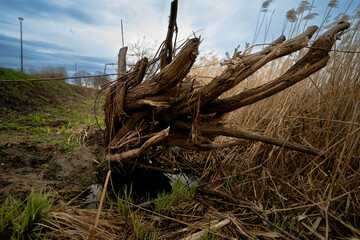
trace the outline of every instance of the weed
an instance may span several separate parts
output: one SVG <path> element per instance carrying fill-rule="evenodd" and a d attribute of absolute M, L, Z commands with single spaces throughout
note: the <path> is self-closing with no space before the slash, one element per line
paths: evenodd
<path fill-rule="evenodd" d="M 10 197 L 7 198 L 3 204 L 0 209 L 0 233 L 1 239 L 29 239 L 31 234 L 35 232 L 41 232 L 42 228 L 36 224 L 47 218 L 49 212 L 52 208 L 53 204 L 53 200 L 47 193 L 43 192 L 36 192 L 32 191 L 29 196 L 25 201 L 21 202 L 17 201 Z"/>
<path fill-rule="evenodd" d="M 241 150 L 235 150 L 230 154 L 219 158 L 222 167 L 221 171 L 213 165 L 211 159 L 204 164 L 199 159 L 200 154 L 187 154 L 187 159 L 199 161 L 206 168 L 201 174 L 201 180 L 207 187 L 220 190 L 223 185 L 226 189 L 225 196 L 244 196 L 244 200 L 253 203 L 263 203 L 264 207 L 258 208 L 271 222 L 289 232 L 297 232 L 296 236 L 308 235 L 308 230 L 302 231 L 302 223 L 314 223 L 318 217 L 322 218 L 318 229 L 330 229 L 331 233 L 325 238 L 346 238 L 359 235 L 358 230 L 360 220 L 359 213 L 359 192 L 356 188 L 359 184 L 358 172 L 359 168 L 359 114 L 360 110 L 359 95 L 359 53 L 360 48 L 359 27 L 359 19 L 352 17 L 354 28 L 341 36 L 342 40 L 330 55 L 332 56 L 326 69 L 322 70 L 300 83 L 266 100 L 242 108 L 227 116 L 226 124 L 260 132 L 265 135 L 313 146 L 326 153 L 323 159 L 258 143 L 249 143 Z M 259 86 L 282 75 L 293 63 L 297 57 L 304 54 L 306 50 L 287 58 L 272 62 L 226 93 L 222 97 L 227 97 Z M 244 231 L 256 239 L 262 239 L 260 228 L 263 222 L 257 215 L 243 207 L 210 200 L 206 204 L 220 212 L 224 209 L 240 221 L 244 222 Z M 141 239 L 157 238 L 158 232 L 154 231 L 155 224 L 135 215 L 131 207 L 131 188 L 122 200 L 118 200 L 116 211 L 132 221 L 136 238 Z M 155 202 L 155 210 L 161 213 L 180 203 L 186 203 L 193 195 L 193 190 L 181 185 L 174 184 L 172 194 L 161 194 Z M 197 68 L 191 74 L 204 77 L 196 78 L 207 83 L 222 70 L 218 58 L 209 56 L 200 60 Z M 0 223 L 3 231 L 5 225 L 15 221 L 17 216 L 21 214 L 22 209 L 15 204 L 11 211 L 4 210 L 12 203 L 10 199 L 2 206 Z M 62 127 L 59 131 L 64 135 L 76 121 L 78 123 L 91 105 L 76 106 L 76 116 L 67 113 L 65 108 L 59 110 L 64 116 L 71 119 L 72 125 Z M 294 20 L 289 31 L 290 36 L 297 33 L 301 25 L 301 15 L 293 16 L 289 11 L 288 20 Z M 203 239 L 221 239 L 211 228 Z M 235 167 L 251 176 L 242 175 L 236 176 Z M 6 130 L 17 128 L 4 123 L 0 126 Z M 304 219 L 296 225 L 294 219 L 300 216 Z M 279 212 L 277 215 L 268 215 L 269 211 Z M 244 194 L 245 186 L 253 189 Z M 322 22 L 326 22 L 330 7 Z M 336 52 L 343 49 L 349 53 Z M 221 155 L 223 148 L 215 153 Z M 14 88 L 14 84 L 5 87 Z M 91 115 L 86 121 L 90 123 Z M 224 174 L 227 180 L 223 182 Z M 201 206 L 201 201 L 195 204 Z M 256 36 L 260 28 L 255 31 Z M 204 219 L 199 216 L 200 222 Z M 258 237 L 255 231 L 259 231 Z"/>
<path fill-rule="evenodd" d="M 135 215 L 132 215 L 133 225 L 136 239 L 143 240 L 155 240 L 159 238 L 159 234 L 156 230 L 153 222 L 147 225 L 139 218 L 136 218 Z"/>
<path fill-rule="evenodd" d="M 46 102 L 49 103 L 51 102 L 51 100 L 44 96 L 39 96 L 39 98 L 40 98 Z"/>
<path fill-rule="evenodd" d="M 64 151 L 68 153 L 69 153 L 73 152 L 75 148 L 79 145 L 79 143 L 76 137 L 72 137 L 68 139 L 62 139 L 53 141 L 54 145 Z"/>
<path fill-rule="evenodd" d="M 203 240 L 218 240 L 225 239 L 221 237 L 214 233 L 214 231 L 210 229 L 211 230 L 207 231 L 202 239 Z"/>
<path fill-rule="evenodd" d="M 20 72 L 9 69 L 4 68 L 0 68 L 0 80 L 8 80 L 23 79 L 27 79 L 31 78 L 31 76 L 25 73 Z"/>
<path fill-rule="evenodd" d="M 128 190 L 127 186 L 125 186 L 122 197 L 118 198 L 117 203 L 117 207 L 116 212 L 121 215 L 125 217 L 125 221 L 126 225 L 132 224 L 134 231 L 136 239 L 158 239 L 158 234 L 156 230 L 155 231 L 154 223 L 150 223 L 150 224 L 147 223 L 142 221 L 140 217 L 137 217 L 135 213 L 132 210 L 131 205 L 133 202 L 132 193 L 133 195 L 132 185 Z"/>
<path fill-rule="evenodd" d="M 6 130 L 8 127 L 9 126 L 2 124 L 0 121 L 0 132 L 2 130 Z"/>
<path fill-rule="evenodd" d="M 43 86 L 44 85 L 44 81 L 34 81 L 33 84 L 39 86 Z"/>
<path fill-rule="evenodd" d="M 105 125 L 105 120 L 103 119 L 99 119 L 97 122 L 100 127 L 104 127 Z"/>
<path fill-rule="evenodd" d="M 129 216 L 133 213 L 132 212 L 130 204 L 133 203 L 132 194 L 132 187 L 131 185 L 129 191 L 125 185 L 123 198 L 118 198 L 117 211 L 117 213 L 122 215 L 125 216 L 126 223 L 128 223 Z"/>
<path fill-rule="evenodd" d="M 61 106 L 58 106 L 58 111 L 60 116 L 62 116 L 66 115 L 66 110 L 64 106 L 63 105 L 59 105 Z"/>
<path fill-rule="evenodd" d="M 187 186 L 185 181 L 181 179 L 177 179 L 179 180 L 174 181 L 172 185 L 172 191 L 170 194 L 162 193 L 158 195 L 158 197 L 155 202 L 155 211 L 160 212 L 158 213 L 169 210 L 172 206 L 178 203 L 187 201 L 194 197 L 196 188 L 195 186 L 191 186 L 189 187 Z"/>
<path fill-rule="evenodd" d="M 30 121 L 34 123 L 44 123 L 46 119 L 45 115 L 43 114 L 35 113 L 37 114 L 31 114 L 29 117 Z"/>
<path fill-rule="evenodd" d="M 46 126 L 46 131 L 47 135 L 49 135 L 51 131 L 51 128 L 48 126 Z"/>
<path fill-rule="evenodd" d="M 235 183 L 237 179 L 236 178 L 236 167 L 232 172 L 231 176 L 226 179 L 225 186 L 226 189 L 230 189 L 231 186 Z"/>
<path fill-rule="evenodd" d="M 10 238 L 13 234 L 15 223 L 18 216 L 20 216 L 22 209 L 22 203 L 15 200 L 10 196 L 5 201 L 2 205 L 0 209 L 0 238 L 3 239 L 10 239 Z"/>

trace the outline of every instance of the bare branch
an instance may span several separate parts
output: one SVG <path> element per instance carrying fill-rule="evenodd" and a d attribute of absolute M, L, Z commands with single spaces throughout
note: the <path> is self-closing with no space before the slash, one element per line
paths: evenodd
<path fill-rule="evenodd" d="M 194 107 L 200 96 L 201 96 L 201 102 L 202 108 L 207 106 L 224 92 L 232 88 L 251 75 L 267 63 L 273 60 L 297 51 L 307 46 L 309 40 L 318 28 L 317 26 L 311 26 L 303 34 L 279 44 L 277 42 L 273 44 L 276 46 L 271 46 L 265 50 L 263 58 L 258 59 L 258 55 L 254 58 L 246 58 L 247 62 L 243 61 L 240 57 L 232 59 L 233 65 L 229 66 L 223 73 L 201 89 L 202 90 L 186 101 L 183 101 L 178 104 L 169 112 L 165 116 L 166 121 L 171 121 L 195 109 Z M 253 62 L 255 58 L 257 61 Z M 271 52 L 268 52 L 270 48 Z"/>
<path fill-rule="evenodd" d="M 269 137 L 256 133 L 249 132 L 230 128 L 205 125 L 207 126 L 198 126 L 199 132 L 204 136 L 210 135 L 223 136 L 233 137 L 251 140 L 258 141 L 277 146 L 282 147 L 293 150 L 314 155 L 320 155 L 321 151 L 312 147 L 286 141 L 279 139 Z M 179 121 L 175 122 L 175 126 L 185 129 L 189 131 L 191 130 L 191 125 Z"/>
<path fill-rule="evenodd" d="M 314 43 L 306 55 L 302 58 L 280 77 L 268 83 L 256 88 L 250 89 L 239 94 L 228 98 L 214 101 L 211 106 L 204 110 L 205 113 L 213 112 L 222 113 L 230 112 L 242 107 L 256 102 L 273 95 L 293 85 L 309 76 L 322 68 L 327 64 L 329 57 L 328 53 L 336 40 L 335 34 L 346 29 L 351 25 L 348 23 L 342 23 L 331 29 L 325 33 L 317 40 Z M 322 49 L 317 49 L 320 45 Z"/>
<path fill-rule="evenodd" d="M 166 128 L 168 129 L 165 129 L 149 139 L 139 148 L 132 149 L 126 152 L 125 152 L 118 154 L 108 155 L 106 156 L 106 160 L 113 161 L 125 161 L 132 158 L 136 157 L 143 153 L 147 150 L 152 146 L 163 140 L 168 136 L 170 127 Z"/>
<path fill-rule="evenodd" d="M 208 151 L 212 149 L 216 149 L 223 148 L 232 147 L 240 145 L 244 145 L 248 143 L 244 140 L 240 140 L 232 141 L 220 144 L 207 143 L 199 142 L 195 142 L 188 138 L 176 136 L 170 134 L 168 138 L 161 142 L 162 145 L 167 146 L 174 146 L 181 147 L 181 148 L 193 150 Z"/>
<path fill-rule="evenodd" d="M 173 0 L 171 3 L 171 7 L 169 21 L 167 36 L 165 42 L 164 48 L 161 52 L 166 54 L 161 54 L 162 56 L 160 60 L 160 68 L 162 69 L 172 61 L 173 47 L 172 38 L 173 40 L 173 34 L 175 29 L 176 23 L 178 4 L 178 0 Z"/>

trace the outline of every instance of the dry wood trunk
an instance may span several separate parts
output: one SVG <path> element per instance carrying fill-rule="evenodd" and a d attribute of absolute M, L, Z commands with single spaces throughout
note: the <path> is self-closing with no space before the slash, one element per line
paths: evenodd
<path fill-rule="evenodd" d="M 218 97 L 223 93 L 231 89 L 243 81 L 269 62 L 295 52 L 308 46 L 309 41 L 319 27 L 313 26 L 309 27 L 300 35 L 288 40 L 282 35 L 268 47 L 257 53 L 246 55 L 234 54 L 223 73 L 218 76 L 205 86 L 199 87 L 195 79 L 188 76 L 190 70 L 197 57 L 200 38 L 189 39 L 172 60 L 173 48 L 172 39 L 176 24 L 177 6 L 177 1 L 172 6 L 167 38 L 161 56 L 156 59 L 161 61 L 160 70 L 143 81 L 147 67 L 155 62 L 143 59 L 130 71 L 124 74 L 115 81 L 108 90 L 105 106 L 106 130 L 105 141 L 109 149 L 108 160 L 128 161 L 151 150 L 155 146 L 161 145 L 168 146 L 177 146 L 190 149 L 205 150 L 244 143 L 238 140 L 220 145 L 214 144 L 213 140 L 218 136 L 228 136 L 236 138 L 262 142 L 314 155 L 321 155 L 321 151 L 312 147 L 241 130 L 226 128 L 222 126 L 221 122 L 223 115 L 247 105 L 255 103 L 286 89 L 321 69 L 328 63 L 329 53 L 336 40 L 337 35 L 349 27 L 350 23 L 344 22 L 340 23 L 327 31 L 313 43 L 308 52 L 281 76 L 263 85 L 224 99 Z"/>

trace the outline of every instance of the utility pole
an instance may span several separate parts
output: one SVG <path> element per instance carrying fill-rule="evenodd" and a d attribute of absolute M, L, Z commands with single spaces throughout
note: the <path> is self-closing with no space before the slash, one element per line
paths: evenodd
<path fill-rule="evenodd" d="M 122 42 L 122 46 L 124 49 L 124 41 L 123 28 L 123 23 L 121 18 L 121 30 Z"/>
<path fill-rule="evenodd" d="M 20 27 L 21 43 L 21 72 L 23 72 L 23 47 L 22 32 L 22 21 L 25 19 L 21 17 L 18 17 L 18 18 L 20 21 Z"/>

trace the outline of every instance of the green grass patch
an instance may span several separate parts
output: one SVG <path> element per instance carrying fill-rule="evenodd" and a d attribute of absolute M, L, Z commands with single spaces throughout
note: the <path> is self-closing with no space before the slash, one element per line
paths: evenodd
<path fill-rule="evenodd" d="M 36 192 L 32 191 L 29 196 L 24 202 L 20 202 L 10 197 L 8 197 L 2 205 L 0 209 L 0 239 L 31 239 L 31 235 L 36 232 L 39 233 L 43 231 L 42 227 L 38 224 L 48 218 L 48 215 L 53 206 L 53 199 L 47 193 L 43 192 Z"/>
<path fill-rule="evenodd" d="M 143 222 L 140 218 L 136 218 L 135 215 L 132 215 L 133 224 L 135 236 L 135 239 L 144 240 L 155 240 L 159 238 L 159 233 L 156 231 L 155 224 L 154 222 L 147 223 Z"/>
<path fill-rule="evenodd" d="M 154 221 L 142 221 L 141 216 L 137 216 L 135 212 L 132 209 L 132 205 L 134 201 L 133 198 L 133 193 L 131 185 L 130 188 L 125 187 L 122 196 L 117 199 L 117 204 L 116 213 L 121 215 L 125 217 L 125 221 L 128 226 L 133 228 L 134 236 L 135 234 L 135 239 L 144 240 L 152 239 L 155 240 L 159 238 L 159 234 L 156 229 Z M 110 204 L 110 209 L 112 209 L 112 204 Z"/>
<path fill-rule="evenodd" d="M 46 119 L 46 116 L 44 114 L 36 113 L 35 114 L 31 114 L 29 117 L 31 122 L 36 123 L 45 123 Z"/>
<path fill-rule="evenodd" d="M 31 77 L 31 76 L 25 73 L 24 73 L 10 69 L 4 68 L 0 68 L 0 80 L 9 80 L 26 79 L 30 79 Z"/>
<path fill-rule="evenodd" d="M 1 82 L 3 80 L 32 79 L 36 77 L 13 70 L 4 68 L 0 68 L 0 100 L 0 109 L 3 114 L 0 117 L 0 141 L 9 141 L 27 139 L 36 141 L 57 142 L 61 140 L 63 142 L 67 141 L 70 134 L 76 133 L 90 125 L 95 124 L 95 116 L 92 108 L 94 104 L 94 99 L 92 98 L 94 91 L 87 88 L 76 86 L 59 81 L 6 82 Z M 98 117 L 101 126 L 104 126 L 103 117 Z M 69 148 L 68 144 L 64 143 L 64 148 Z M 101 102 L 98 108 L 101 113 Z"/>
<path fill-rule="evenodd" d="M 127 189 L 127 187 L 125 187 L 124 192 L 122 198 L 118 198 L 117 207 L 117 213 L 122 215 L 125 217 L 126 223 L 128 223 L 129 217 L 133 214 L 131 208 L 131 204 L 133 203 L 132 194 L 132 186 L 130 186 L 130 189 Z"/>
<path fill-rule="evenodd" d="M 15 141 L 26 139 L 33 141 L 48 142 L 52 143 L 66 151 L 71 151 L 81 143 L 81 137 L 79 134 L 81 130 L 96 123 L 96 119 L 92 108 L 94 99 L 89 98 L 88 99 L 80 101 L 73 106 L 59 105 L 54 106 L 52 105 L 49 106 L 45 105 L 40 110 L 31 113 L 27 115 L 23 115 L 11 109 L 5 109 L 5 113 L 7 117 L 4 116 L 0 118 L 0 142 Z M 103 117 L 97 116 L 99 126 L 104 127 L 105 123 Z"/>
<path fill-rule="evenodd" d="M 196 189 L 196 187 L 194 186 L 187 186 L 186 182 L 180 178 L 172 183 L 172 190 L 170 194 L 165 193 L 159 194 L 157 200 L 156 198 L 154 209 L 155 207 L 155 211 L 160 213 L 166 211 L 170 210 L 171 206 L 175 205 L 179 203 L 188 201 L 189 200 L 194 197 Z"/>
<path fill-rule="evenodd" d="M 35 81 L 32 83 L 36 86 L 44 86 L 45 82 L 44 84 L 44 81 Z"/>
<path fill-rule="evenodd" d="M 223 238 L 216 234 L 214 232 L 211 228 L 209 231 L 207 231 L 202 239 L 203 240 L 222 240 L 226 238 Z"/>

